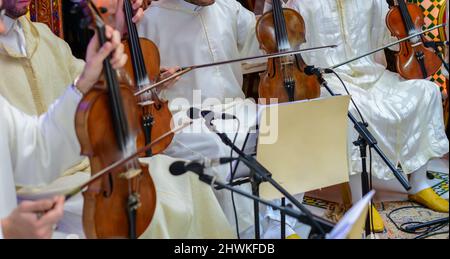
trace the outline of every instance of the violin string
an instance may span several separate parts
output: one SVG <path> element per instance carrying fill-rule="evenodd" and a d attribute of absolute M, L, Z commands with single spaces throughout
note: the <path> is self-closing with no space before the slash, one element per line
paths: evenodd
<path fill-rule="evenodd" d="M 283 51 L 282 34 L 280 26 L 280 15 L 278 5 L 279 7 L 279 2 L 280 1 L 276 0 L 274 2 L 273 0 L 273 5 L 274 27 L 276 35 L 277 46 L 278 52 Z M 282 67 L 285 65 L 283 65 L 285 61 L 285 57 L 281 57 L 279 60 L 280 62 L 280 66 Z M 283 74 L 283 79 L 286 78 L 285 70 L 283 69 L 282 68 Z"/>
<path fill-rule="evenodd" d="M 123 102 L 120 91 L 119 84 L 116 72 L 112 67 L 109 56 L 103 63 L 105 76 L 108 87 L 108 93 L 111 103 L 113 122 L 115 125 L 115 132 L 118 143 L 123 155 L 124 154 L 131 154 L 130 149 L 130 145 L 129 130 L 125 112 L 124 111 Z M 98 24 L 97 29 L 99 33 L 99 38 L 102 45 L 107 41 L 106 32 L 105 34 L 106 28 L 104 23 L 100 16 L 94 12 Z M 133 163 L 128 162 L 125 166 L 127 173 Z M 128 178 L 128 191 L 131 195 L 131 182 Z M 90 2 L 93 10 L 97 10 L 96 9 L 92 2 Z"/>
<path fill-rule="evenodd" d="M 144 75 L 142 71 L 141 64 L 139 56 L 139 50 L 138 46 L 139 44 L 138 39 L 136 35 L 135 27 L 131 19 L 131 13 L 132 13 L 130 1 L 126 0 L 124 2 L 124 9 L 127 21 L 128 31 L 129 35 L 129 39 L 130 51 L 132 58 L 134 68 L 136 85 L 137 85 L 138 89 L 140 89 L 142 81 L 144 77 Z"/>
<path fill-rule="evenodd" d="M 133 56 L 133 61 L 137 63 L 135 71 L 137 75 L 136 85 L 140 90 L 141 84 L 145 77 L 145 65 L 143 68 L 142 64 L 142 51 L 140 47 L 139 38 L 137 32 L 136 27 L 131 18 L 132 10 L 131 4 L 128 0 L 124 0 L 124 8 L 127 15 L 127 22 L 129 31 L 129 35 L 132 48 L 130 50 Z M 135 177 L 136 191 L 138 194 L 140 190 L 140 183 L 140 174 Z M 136 159 L 134 159 L 133 162 L 135 168 L 140 170 L 139 161 Z M 129 194 L 133 191 L 131 178 L 129 182 Z M 145 96 L 141 96 L 140 98 L 142 101 Z M 136 151 L 136 146 L 134 145 L 134 151 Z"/>
<path fill-rule="evenodd" d="M 274 27 L 276 36 L 277 46 L 278 52 L 282 51 L 283 47 L 282 48 L 283 43 L 281 42 L 283 37 L 282 37 L 281 33 L 280 22 L 280 15 L 279 10 L 278 8 L 279 4 L 278 0 L 274 0 L 276 1 L 273 1 L 273 13 Z M 285 61 L 285 57 L 281 57 L 279 60 L 280 61 L 280 65 L 282 68 Z M 283 73 L 283 79 L 286 78 L 285 71 L 286 70 L 282 69 Z"/>
<path fill-rule="evenodd" d="M 398 0 L 399 9 L 400 9 L 403 21 L 404 21 L 407 31 L 408 34 L 415 31 L 415 27 L 413 22 L 409 14 L 407 6 L 404 0 Z"/>
<path fill-rule="evenodd" d="M 154 82 L 150 80 L 150 79 L 146 69 L 145 62 L 143 57 L 143 53 L 139 38 L 139 34 L 138 34 L 136 26 L 132 21 L 131 17 L 132 9 L 131 3 L 127 0 L 125 2 L 125 6 L 128 11 L 128 24 L 130 24 L 129 28 L 129 32 L 132 45 L 131 51 L 135 61 L 137 65 L 135 67 L 135 72 L 138 78 L 137 81 L 138 90 L 140 90 L 144 87 Z M 150 100 L 152 96 L 157 97 L 154 89 L 141 96 L 139 100 L 144 101 Z"/>
<path fill-rule="evenodd" d="M 276 39 L 277 47 L 279 53 L 281 50 L 281 36 L 278 24 L 279 24 L 279 20 L 278 18 L 279 16 L 276 2 L 274 0 L 273 5 L 274 3 L 273 10 L 273 15 L 274 27 Z"/>
<path fill-rule="evenodd" d="M 135 25 L 133 23 L 132 29 L 132 33 L 133 31 L 137 52 L 137 57 L 139 66 L 139 70 L 141 74 L 141 79 L 145 85 L 150 83 L 149 78 L 147 73 L 142 50 L 139 40 L 139 36 Z"/>
<path fill-rule="evenodd" d="M 278 51 L 284 51 L 291 50 L 290 44 L 288 38 L 285 19 L 282 7 L 280 0 L 276 0 L 272 3 L 274 4 L 273 10 L 275 31 L 277 35 L 277 39 Z M 286 84 L 292 85 L 295 81 L 292 76 L 293 74 L 293 68 L 290 64 L 292 56 L 285 56 L 280 58 L 281 65 L 282 69 L 283 81 Z"/>

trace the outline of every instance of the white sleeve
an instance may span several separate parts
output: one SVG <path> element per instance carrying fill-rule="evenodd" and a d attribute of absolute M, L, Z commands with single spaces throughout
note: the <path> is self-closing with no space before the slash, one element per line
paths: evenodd
<path fill-rule="evenodd" d="M 251 56 L 260 55 L 262 52 L 259 47 L 259 43 L 257 39 L 255 30 L 256 26 L 256 19 L 255 14 L 245 8 L 239 3 L 235 2 L 237 3 L 237 22 L 236 26 L 237 30 L 237 41 L 239 50 L 242 57 L 246 57 Z"/>
<path fill-rule="evenodd" d="M 13 167 L 14 179 L 16 185 L 23 186 L 34 186 L 47 183 L 58 176 L 66 169 L 81 160 L 80 152 L 80 148 L 75 131 L 74 119 L 76 110 L 81 97 L 80 93 L 75 90 L 74 87 L 70 87 L 49 109 L 48 112 L 39 117 L 25 114 L 10 105 L 7 101 L 0 97 L 0 112 L 5 119 L 5 124 L 9 138 L 8 144 L 10 151 L 11 163 Z"/>
<path fill-rule="evenodd" d="M 374 15 L 373 19 L 374 29 L 373 34 L 376 38 L 372 40 L 378 40 L 378 48 L 398 40 L 392 34 L 388 28 L 386 24 L 386 17 L 389 11 L 390 11 L 388 3 L 385 1 L 375 1 Z M 394 45 L 388 49 L 395 51 L 399 51 L 400 45 Z"/>

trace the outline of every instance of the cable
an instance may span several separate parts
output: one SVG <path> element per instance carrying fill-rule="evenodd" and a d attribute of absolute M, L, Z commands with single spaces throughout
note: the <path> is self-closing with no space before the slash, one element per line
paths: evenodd
<path fill-rule="evenodd" d="M 422 239 L 436 235 L 448 233 L 448 229 L 447 231 L 436 232 L 438 231 L 449 225 L 449 223 L 447 222 L 427 227 L 422 230 L 411 231 L 407 229 L 406 230 L 406 226 L 414 224 L 420 224 L 425 222 L 422 222 L 416 221 L 403 223 L 400 225 L 396 223 L 393 219 L 391 215 L 396 212 L 403 210 L 410 209 L 427 209 L 426 207 L 420 206 L 412 205 L 414 206 L 407 206 L 398 208 L 391 211 L 387 216 L 387 217 L 394 225 L 399 231 L 410 234 L 416 234 L 418 235 L 412 239 Z"/>
<path fill-rule="evenodd" d="M 358 107 L 354 101 L 351 94 L 350 93 L 347 87 L 340 76 L 335 71 L 331 69 L 332 73 L 337 77 L 343 86 L 345 90 L 350 97 L 350 99 L 352 103 L 360 117 L 363 123 L 366 123 L 363 116 Z"/>
<path fill-rule="evenodd" d="M 234 196 L 234 192 L 231 192 L 232 205 L 233 207 L 234 214 L 236 226 L 236 231 L 238 239 L 240 239 L 239 223 L 238 219 L 236 206 Z M 233 170 L 233 164 L 231 160 L 229 164 L 230 168 L 230 179 L 229 184 L 231 185 L 234 179 Z M 238 123 L 238 127 L 233 140 L 233 145 L 234 147 L 238 136 L 238 135 L 240 128 L 240 120 L 238 119 L 236 119 Z M 233 150 L 234 149 L 230 148 L 230 158 L 233 157 Z"/>
<path fill-rule="evenodd" d="M 230 161 L 230 170 L 231 174 L 230 175 L 230 179 L 229 183 L 231 184 L 234 180 L 235 175 L 237 171 L 237 169 L 241 161 L 239 160 L 238 159 L 233 169 L 232 167 L 232 163 Z M 251 134 L 249 129 L 245 138 L 242 148 L 242 150 L 245 150 L 250 134 Z M 234 192 L 231 192 L 232 196 L 233 207 L 236 213 L 236 210 L 234 202 Z M 233 140 L 233 144 L 235 144 L 237 134 L 236 132 L 235 139 Z M 231 149 L 230 156 L 231 157 L 232 157 L 233 149 Z M 237 215 L 235 214 L 236 222 L 237 220 Z M 239 233 L 238 224 L 237 226 L 237 230 Z M 239 234 L 238 232 L 238 237 L 240 240 Z M 240 124 L 238 127 L 238 129 L 240 128 Z M 239 132 L 239 130 L 237 131 Z"/>
<path fill-rule="evenodd" d="M 434 236 L 436 235 L 447 234 L 450 232 L 446 231 L 441 231 L 443 232 L 436 232 L 425 235 L 423 235 L 420 239 L 424 239 L 428 237 Z M 420 238 L 416 238 L 418 239 Z"/>
<path fill-rule="evenodd" d="M 234 168 L 232 173 L 231 174 L 231 179 L 234 180 L 235 175 L 237 171 L 237 169 L 241 161 L 242 160 L 237 160 L 237 161 Z M 243 145 L 242 149 L 243 149 L 244 151 L 246 146 L 251 133 L 249 132 L 251 131 L 248 131 L 245 139 Z"/>
<path fill-rule="evenodd" d="M 207 158 L 207 157 L 200 153 L 194 150 L 187 146 L 183 143 L 179 141 L 175 140 L 173 140 L 177 143 L 194 154 L 198 154 L 197 155 L 202 158 Z M 234 195 L 232 195 L 232 202 L 236 224 L 236 229 L 238 238 L 240 239 L 239 228 L 238 224 L 237 215 L 234 199 Z M 212 167 L 210 168 L 215 174 L 216 175 L 220 175 L 218 171 Z M 231 192 L 232 194 L 234 193 L 232 192 Z"/>

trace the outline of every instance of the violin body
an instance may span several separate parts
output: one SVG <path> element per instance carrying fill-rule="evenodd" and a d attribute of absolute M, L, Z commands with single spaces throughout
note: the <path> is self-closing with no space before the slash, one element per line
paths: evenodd
<path fill-rule="evenodd" d="M 136 211 L 136 232 L 137 236 L 141 235 L 148 227 L 152 219 L 156 204 L 156 190 L 146 164 L 141 164 L 137 161 L 140 171 L 138 175 L 129 179 L 124 175 L 131 170 L 126 165 L 116 169 L 88 187 L 84 193 L 83 222 L 84 230 L 87 238 L 126 238 L 130 236 L 129 229 L 130 224 L 126 216 L 128 209 L 128 199 L 130 190 L 139 196 L 139 207 Z M 76 132 L 80 142 L 82 154 L 89 157 L 92 175 L 111 164 L 123 158 L 124 154 L 117 143 L 111 114 L 107 90 L 94 88 L 84 96 L 78 107 L 75 120 L 76 124 Z M 121 85 L 120 90 L 129 127 L 130 135 L 138 136 L 143 134 L 138 122 L 138 109 L 133 93 L 128 85 Z"/>
<path fill-rule="evenodd" d="M 269 58 L 267 66 L 267 71 L 260 76 L 259 93 L 260 98 L 268 102 L 270 98 L 278 98 L 278 102 L 284 102 L 316 98 L 320 96 L 320 85 L 315 76 L 308 76 L 303 71 L 306 65 L 300 54 L 291 56 L 276 58 Z M 258 21 L 256 27 L 256 35 L 262 49 L 268 53 L 276 53 L 280 51 L 285 51 L 291 49 L 280 49 L 280 38 L 277 34 L 276 25 L 274 21 L 275 14 L 272 12 L 266 12 Z M 286 36 L 290 46 L 297 48 L 305 41 L 305 24 L 303 19 L 300 14 L 291 9 L 282 8 L 282 13 L 285 20 L 285 26 Z"/>
<path fill-rule="evenodd" d="M 396 58 L 396 63 L 395 65 L 398 73 L 406 79 L 421 79 L 426 78 L 434 74 L 441 68 L 442 62 L 432 48 L 425 47 L 424 42 L 427 42 L 423 36 L 412 40 L 400 43 L 400 47 L 399 52 L 395 54 Z M 424 18 L 422 10 L 419 6 L 403 2 L 399 2 L 399 4 L 391 7 L 386 17 L 386 23 L 388 28 L 394 37 L 401 39 L 406 37 L 415 32 L 421 31 L 424 24 Z M 407 14 L 402 10 L 407 10 Z"/>
<path fill-rule="evenodd" d="M 140 96 L 138 102 L 144 103 L 149 101 L 152 103 L 147 105 L 139 107 L 140 123 L 142 126 L 144 134 L 138 138 L 138 147 L 141 147 L 149 143 L 153 140 L 158 138 L 164 134 L 171 131 L 173 125 L 172 122 L 172 114 L 167 100 L 161 100 L 156 96 L 156 92 L 151 93 Z M 142 55 L 144 56 L 145 69 L 150 80 L 154 82 L 158 80 L 160 72 L 160 57 L 158 48 L 153 42 L 147 39 L 141 38 L 139 40 L 142 51 Z M 149 155 L 153 155 L 161 153 L 169 146 L 173 138 L 173 134 L 172 137 L 168 137 L 153 147 Z M 129 58 L 123 69 L 130 75 L 131 75 L 132 85 L 137 86 L 135 71 L 133 67 L 133 59 Z M 130 45 L 128 41 L 123 41 L 125 48 L 125 53 L 130 57 L 132 57 Z M 139 90 L 135 88 L 132 90 Z"/>
<path fill-rule="evenodd" d="M 111 54 L 103 60 L 103 77 L 84 95 L 77 108 L 75 119 L 75 129 L 81 148 L 81 154 L 89 157 L 92 177 L 101 172 L 116 162 L 138 152 L 137 141 L 143 133 L 139 123 L 139 113 L 138 104 L 129 80 L 120 76 L 111 64 Z M 139 162 L 137 158 L 132 158 L 125 163 L 100 176 L 95 181 L 90 182 L 83 194 L 84 199 L 83 212 L 83 228 L 87 238 L 128 238 L 135 239 L 145 231 L 150 224 L 156 207 L 156 190 L 147 165 Z M 100 46 L 104 45 L 108 40 L 106 32 L 107 28 L 102 15 L 106 17 L 109 13 L 101 12 L 92 1 L 82 1 L 82 12 L 86 17 L 84 23 L 88 23 L 96 30 Z"/>

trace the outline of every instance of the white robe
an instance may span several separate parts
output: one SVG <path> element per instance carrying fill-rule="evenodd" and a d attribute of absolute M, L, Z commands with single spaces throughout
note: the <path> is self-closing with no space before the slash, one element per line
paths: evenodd
<path fill-rule="evenodd" d="M 212 6 L 200 7 L 181 0 L 161 0 L 153 3 L 145 12 L 143 20 L 139 25 L 139 35 L 155 42 L 159 49 L 161 58 L 161 66 L 187 66 L 227 60 L 241 57 L 259 54 L 259 44 L 255 35 L 255 28 L 256 20 L 254 14 L 247 10 L 234 0 L 217 0 Z M 185 75 L 173 86 L 163 91 L 162 96 L 170 101 L 175 123 L 186 119 L 186 110 L 193 105 L 199 108 L 216 110 L 234 114 L 239 118 L 241 133 L 256 124 L 256 106 L 252 101 L 243 101 L 244 95 L 242 88 L 243 77 L 241 63 L 224 65 L 195 70 Z M 220 139 L 205 127 L 202 120 L 196 120 L 194 126 L 176 135 L 173 142 L 165 152 L 167 155 L 187 159 L 201 159 L 205 157 L 214 158 L 230 156 L 230 149 L 222 143 Z M 242 231 L 253 224 L 252 202 L 235 194 L 237 209 L 239 213 L 239 226 Z M 216 192 L 219 201 L 229 221 L 234 224 L 234 215 L 229 191 Z M 229 166 L 225 165 L 215 168 L 220 180 L 226 180 L 229 170 Z M 219 130 L 228 129 L 230 133 L 236 125 L 233 121 L 226 121 Z M 241 148 L 246 134 L 239 134 L 236 144 Z M 246 145 L 249 151 L 255 148 L 255 139 Z M 249 186 L 242 186 L 246 191 L 250 191 Z M 235 134 L 228 134 L 232 139 Z"/>
<path fill-rule="evenodd" d="M 405 173 L 410 173 L 422 167 L 430 158 L 443 156 L 449 149 L 449 143 L 444 131 L 442 104 L 438 87 L 432 82 L 425 80 L 412 80 L 406 81 L 398 75 L 386 70 L 384 54 L 380 52 L 375 56 L 368 56 L 336 69 L 349 89 L 352 96 L 369 125 L 369 129 L 378 141 L 379 146 L 393 163 L 400 163 Z M 385 19 L 388 8 L 385 0 L 291 0 L 288 5 L 299 12 L 304 17 L 306 28 L 306 43 L 301 47 L 307 47 L 337 44 L 338 48 L 302 54 L 307 64 L 326 68 L 345 61 L 379 47 L 394 40 L 391 36 L 385 24 Z M 373 170 L 374 175 L 381 179 L 392 179 L 393 175 L 378 155 L 374 153 Z M 353 146 L 351 150 L 352 172 L 360 172 L 361 168 L 358 148 Z M 327 74 L 326 79 L 333 90 L 337 93 L 345 94 L 342 86 L 335 76 Z M 353 129 L 350 141 L 356 140 L 357 134 Z M 356 117 L 355 109 L 351 105 L 351 110 Z"/>
<path fill-rule="evenodd" d="M 4 98 L 0 96 L 0 220 L 8 216 L 17 205 L 15 185 L 36 189 L 39 185 L 43 188 L 62 173 L 64 169 L 80 161 L 80 147 L 75 131 L 74 121 L 76 109 L 81 98 L 71 87 L 49 108 L 48 112 L 39 117 L 26 115 L 9 104 Z M 168 173 L 168 168 L 175 159 L 163 156 L 157 156 L 141 160 L 150 164 L 150 171 L 157 190 L 157 204 L 155 214 L 150 226 L 140 238 L 235 238 L 234 234 L 209 187 L 198 182 L 194 175 L 172 176 Z M 54 238 L 83 237 L 81 221 L 83 200 L 80 194 L 65 205 L 65 216 L 58 226 L 60 233 L 55 233 Z M 75 185 L 69 177 L 59 179 L 61 185 L 75 187 L 79 183 L 79 179 Z M 86 180 L 90 177 L 81 173 L 80 177 Z M 0 239 L 3 237 L 0 223 Z"/>
<path fill-rule="evenodd" d="M 40 117 L 31 117 L 12 107 L 4 98 L 0 96 L 0 155 L 1 159 L 0 168 L 0 219 L 7 217 L 17 205 L 15 186 L 32 186 L 45 184 L 56 178 L 66 168 L 73 165 L 80 160 L 80 149 L 75 132 L 74 121 L 75 112 L 81 96 L 69 88 L 60 99 L 52 106 L 46 114 Z M 2 236 L 1 225 L 0 227 L 0 239 Z"/>

